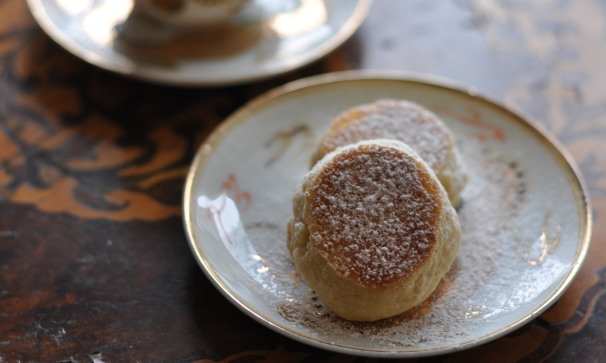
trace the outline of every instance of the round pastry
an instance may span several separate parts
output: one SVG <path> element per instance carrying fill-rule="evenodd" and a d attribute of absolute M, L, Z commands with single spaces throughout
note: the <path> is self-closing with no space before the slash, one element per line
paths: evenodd
<path fill-rule="evenodd" d="M 293 199 L 294 218 L 288 222 L 288 246 L 298 272 L 309 287 L 313 289 L 334 313 L 348 320 L 361 321 L 372 321 L 396 315 L 421 303 L 434 291 L 443 275 L 447 272 L 454 260 L 460 243 L 460 228 L 457 215 L 441 185 L 430 168 L 410 147 L 399 141 L 382 139 L 364 141 L 338 149 L 326 155 L 298 184 Z"/>
<path fill-rule="evenodd" d="M 419 105 L 409 101 L 387 100 L 381 100 L 372 104 L 355 107 L 344 112 L 331 122 L 330 126 L 321 139 L 316 152 L 312 158 L 312 166 L 327 153 L 339 147 L 355 143 L 362 140 L 377 139 L 393 139 L 405 142 L 430 166 L 446 190 L 452 205 L 456 208 L 459 203 L 459 194 L 467 180 L 467 175 L 456 150 L 453 137 L 447 127 L 436 115 Z"/>

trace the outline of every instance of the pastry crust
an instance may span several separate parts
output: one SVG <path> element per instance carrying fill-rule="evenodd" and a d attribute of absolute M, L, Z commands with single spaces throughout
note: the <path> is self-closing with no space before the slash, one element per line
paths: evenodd
<path fill-rule="evenodd" d="M 358 106 L 345 111 L 333 120 L 321 139 L 312 159 L 312 166 L 325 155 L 339 147 L 365 140 L 376 139 L 392 139 L 402 141 L 412 148 L 432 169 L 446 190 L 452 205 L 456 208 L 459 203 L 459 194 L 467 182 L 467 174 L 456 149 L 452 134 L 441 120 L 434 114 L 416 103 L 408 101 L 387 99 L 377 101 L 372 104 Z"/>
<path fill-rule="evenodd" d="M 288 222 L 288 246 L 297 270 L 307 285 L 315 291 L 332 311 L 345 319 L 357 321 L 372 321 L 396 315 L 418 305 L 434 291 L 443 275 L 447 272 L 454 260 L 460 243 L 460 228 L 457 216 L 449 201 L 445 191 L 430 168 L 410 147 L 399 141 L 382 139 L 364 141 L 335 150 L 319 161 L 297 186 L 293 200 L 294 218 Z"/>

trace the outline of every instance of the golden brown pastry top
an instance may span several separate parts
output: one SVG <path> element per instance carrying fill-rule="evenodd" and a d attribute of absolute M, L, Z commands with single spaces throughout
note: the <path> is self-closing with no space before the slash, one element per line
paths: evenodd
<path fill-rule="evenodd" d="M 440 119 L 428 110 L 410 101 L 388 100 L 379 100 L 372 104 L 355 107 L 344 112 L 334 119 L 321 141 L 321 154 L 319 158 L 339 147 L 356 143 L 363 140 L 380 139 L 392 139 L 401 141 L 413 148 L 432 170 L 439 171 L 445 164 L 448 151 L 453 145 L 453 140 L 449 131 Z"/>
<path fill-rule="evenodd" d="M 309 232 L 319 254 L 331 264 L 337 273 L 366 287 L 381 288 L 411 274 L 426 260 L 436 244 L 437 228 L 443 202 L 439 183 L 426 166 L 400 149 L 376 144 L 366 144 L 341 150 L 326 164 L 307 190 L 306 197 L 309 207 Z"/>

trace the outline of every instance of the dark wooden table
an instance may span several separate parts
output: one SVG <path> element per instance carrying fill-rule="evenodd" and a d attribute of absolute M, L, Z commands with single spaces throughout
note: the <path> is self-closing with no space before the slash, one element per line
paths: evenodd
<path fill-rule="evenodd" d="M 429 362 L 606 362 L 606 116 L 606 2 L 597 0 L 525 1 L 453 0 L 377 0 L 359 31 L 343 46 L 319 62 L 286 76 L 243 86 L 207 89 L 172 88 L 142 83 L 100 70 L 69 54 L 46 36 L 32 19 L 24 0 L 0 0 L 0 362 L 374 362 L 378 360 L 336 354 L 297 343 L 261 326 L 231 305 L 208 281 L 191 255 L 183 230 L 180 207 L 184 175 L 198 146 L 225 117 L 250 99 L 274 87 L 305 76 L 347 69 L 385 68 L 418 71 L 447 77 L 478 87 L 531 114 L 553 132 L 572 153 L 587 180 L 595 214 L 593 240 L 585 264 L 571 287 L 551 309 L 516 332 L 480 347 L 448 355 L 416 360 Z"/>

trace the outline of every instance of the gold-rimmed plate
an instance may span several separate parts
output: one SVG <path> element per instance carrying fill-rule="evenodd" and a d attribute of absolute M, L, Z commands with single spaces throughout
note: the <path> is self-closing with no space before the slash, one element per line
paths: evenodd
<path fill-rule="evenodd" d="M 172 85 L 191 86 L 211 86 L 235 84 L 263 79 L 291 71 L 317 60 L 336 48 L 352 35 L 362 22 L 373 0 L 290 0 L 286 1 L 250 0 L 246 6 L 252 10 L 230 22 L 213 26 L 193 27 L 189 24 L 161 23 L 134 10 L 134 0 L 26 0 L 36 20 L 47 34 L 68 51 L 90 63 L 108 70 L 148 81 Z"/>
<path fill-rule="evenodd" d="M 192 251 L 209 279 L 237 307 L 264 325 L 294 339 L 322 348 L 344 353 L 378 357 L 415 357 L 447 353 L 479 345 L 502 336 L 528 322 L 546 310 L 569 286 L 585 258 L 591 235 L 591 215 L 582 180 L 575 164 L 555 139 L 533 122 L 475 90 L 441 79 L 426 76 L 388 72 L 359 71 L 330 74 L 297 81 L 274 90 L 252 101 L 235 113 L 209 137 L 196 156 L 187 179 L 184 198 L 184 222 Z M 309 160 L 317 140 L 333 118 L 345 109 L 384 98 L 408 99 L 427 107 L 442 117 L 453 133 L 470 177 L 462 195 L 463 204 L 458 211 L 462 229 L 461 247 L 454 266 L 431 298 L 420 307 L 390 320 L 367 324 L 353 324 L 338 318 L 326 310 L 296 273 L 286 246 L 286 222 L 292 215 L 291 199 L 296 184 L 309 169 Z"/>

